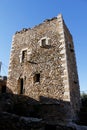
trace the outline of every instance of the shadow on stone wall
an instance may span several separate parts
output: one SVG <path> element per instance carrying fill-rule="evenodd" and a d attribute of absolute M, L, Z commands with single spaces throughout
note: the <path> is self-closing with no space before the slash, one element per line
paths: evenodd
<path fill-rule="evenodd" d="M 35 130 L 55 130 L 74 130 L 74 128 L 60 125 L 62 123 L 66 122 L 66 120 L 71 118 L 70 115 L 71 117 L 70 107 L 70 103 L 68 102 L 64 102 L 60 100 L 55 99 L 42 96 L 40 96 L 39 101 L 36 101 L 36 100 L 24 95 L 17 95 L 10 93 L 2 93 L 4 94 L 0 94 L 0 129 L 3 130 L 32 130 L 30 129 Z"/>
<path fill-rule="evenodd" d="M 42 119 L 51 123 L 51 122 L 58 123 L 56 122 L 59 121 L 57 120 L 65 122 L 64 121 L 69 119 L 71 118 L 70 103 L 55 99 L 42 96 L 40 96 L 39 101 L 36 100 L 27 96 L 23 95 L 17 95 L 9 93 L 2 93 L 4 94 L 0 94 L 0 111 L 7 112 L 15 114 L 19 116 L 33 117 L 36 118 L 42 118 Z"/>

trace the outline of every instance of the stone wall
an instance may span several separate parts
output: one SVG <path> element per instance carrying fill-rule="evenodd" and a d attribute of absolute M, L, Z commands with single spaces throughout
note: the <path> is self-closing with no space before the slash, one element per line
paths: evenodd
<path fill-rule="evenodd" d="M 24 90 L 25 90 L 24 94 L 29 96 L 38 100 L 39 96 L 43 96 L 55 98 L 59 99 L 63 99 L 64 89 L 63 83 L 63 79 L 62 77 L 64 69 L 62 66 L 62 62 L 61 60 L 64 55 L 62 54 L 60 54 L 62 48 L 61 47 L 60 48 L 61 44 L 59 41 L 59 35 L 56 27 L 57 21 L 57 19 L 53 19 L 55 20 L 45 22 L 45 23 L 25 32 L 21 32 L 16 34 L 14 39 L 12 49 L 10 69 L 8 77 L 8 87 L 10 87 L 13 91 L 15 93 L 19 94 L 20 88 L 19 81 L 22 77 L 24 80 Z M 27 49 L 27 53 L 28 53 L 29 50 L 32 50 L 31 55 L 29 55 L 27 54 L 27 60 L 24 62 L 20 63 L 20 54 L 22 49 Z M 50 38 L 49 39 L 49 44 L 51 44 L 46 47 L 40 47 L 39 40 L 44 37 Z M 34 75 L 36 74 L 39 73 L 40 75 L 40 82 L 38 82 L 34 83 Z"/>
<path fill-rule="evenodd" d="M 57 100 L 46 98 L 41 97 L 40 100 L 41 101 L 37 101 L 33 99 L 28 97 L 29 96 L 19 95 L 11 94 L 3 93 L 5 94 L 0 94 L 0 112 L 3 112 L 10 113 L 10 116 L 14 114 L 21 117 L 34 118 L 42 119 L 45 123 L 46 124 L 56 125 L 59 124 L 66 124 L 68 123 L 68 119 L 70 119 L 71 115 L 70 103 L 68 102 L 59 101 L 59 103 Z"/>
<path fill-rule="evenodd" d="M 80 91 L 78 75 L 76 63 L 75 51 L 73 41 L 72 35 L 70 33 L 65 24 L 64 25 L 65 39 L 66 47 L 67 61 L 68 71 L 69 83 L 69 87 L 71 102 L 71 104 L 74 109 L 74 111 L 73 116 L 74 114 L 74 113 L 80 110 Z"/>
<path fill-rule="evenodd" d="M 75 54 L 73 53 L 74 49 L 72 41 L 72 37 L 65 24 L 63 19 L 61 15 L 58 15 L 58 17 L 53 18 L 49 20 L 45 20 L 43 23 L 38 25 L 31 29 L 24 29 L 21 31 L 16 33 L 13 38 L 12 45 L 10 60 L 8 78 L 7 85 L 10 90 L 15 94 L 23 94 L 28 96 L 38 101 L 39 101 L 41 96 L 58 100 L 62 100 L 68 102 L 70 102 L 72 110 L 72 114 L 80 107 L 79 102 L 79 97 L 80 99 L 79 92 L 79 87 L 77 71 L 75 58 Z M 70 45 L 68 44 L 71 43 Z"/>
<path fill-rule="evenodd" d="M 82 123 L 78 125 L 72 122 L 67 122 L 67 120 L 65 122 L 65 118 L 67 119 L 67 116 L 71 117 L 70 116 L 71 114 L 69 110 L 70 110 L 70 103 L 68 102 L 64 102 L 62 101 L 56 104 L 53 104 L 54 100 L 55 99 L 44 99 L 50 103 L 48 104 L 44 104 L 44 100 L 41 96 L 40 101 L 40 102 L 35 101 L 35 100 L 28 97 L 29 96 L 22 95 L 18 95 L 3 93 L 4 94 L 0 94 L 0 130 L 20 130 L 18 129 L 25 130 L 61 130 L 87 130 L 87 126 L 79 126 L 83 124 L 86 125 L 84 121 L 78 123 Z M 56 102 L 58 102 L 57 100 Z M 84 117 L 85 119 L 85 116 Z"/>

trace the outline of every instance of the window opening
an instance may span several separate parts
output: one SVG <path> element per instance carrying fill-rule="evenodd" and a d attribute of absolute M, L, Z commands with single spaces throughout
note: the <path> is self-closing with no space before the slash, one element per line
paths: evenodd
<path fill-rule="evenodd" d="M 73 51 L 74 53 L 74 50 L 71 44 L 72 43 L 68 43 L 68 47 L 72 53 Z"/>
<path fill-rule="evenodd" d="M 72 52 L 74 52 L 74 49 L 72 48 L 69 50 Z"/>
<path fill-rule="evenodd" d="M 39 82 L 40 82 L 40 74 L 38 73 L 39 74 L 35 74 L 34 79 L 34 83 Z"/>
<path fill-rule="evenodd" d="M 75 79 L 74 82 L 76 85 L 78 83 Z"/>
<path fill-rule="evenodd" d="M 27 50 L 23 50 L 25 51 L 22 51 L 22 60 L 23 62 L 26 61 L 27 55 Z"/>
<path fill-rule="evenodd" d="M 50 41 L 50 38 L 44 37 L 42 38 L 41 38 L 39 42 L 40 46 L 40 47 L 47 48 L 47 49 L 51 47 L 50 43 L 49 39 Z"/>
<path fill-rule="evenodd" d="M 46 44 L 46 39 L 42 39 L 42 46 L 45 46 Z"/>

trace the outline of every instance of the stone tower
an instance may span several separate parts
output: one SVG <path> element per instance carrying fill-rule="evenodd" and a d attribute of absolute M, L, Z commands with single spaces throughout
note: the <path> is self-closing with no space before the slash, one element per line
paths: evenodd
<path fill-rule="evenodd" d="M 45 20 L 44 22 L 38 25 L 31 29 L 24 29 L 21 31 L 16 33 L 13 37 L 11 53 L 10 60 L 8 75 L 7 85 L 11 91 L 15 94 L 23 94 L 35 99 L 39 101 L 41 96 L 54 99 L 66 101 L 64 102 L 70 102 L 70 103 L 72 110 L 73 114 L 74 113 L 79 110 L 80 104 L 80 97 L 79 84 L 77 70 L 75 54 L 72 35 L 70 33 L 66 25 L 65 24 L 61 14 L 60 13 L 57 17 L 50 19 Z"/>

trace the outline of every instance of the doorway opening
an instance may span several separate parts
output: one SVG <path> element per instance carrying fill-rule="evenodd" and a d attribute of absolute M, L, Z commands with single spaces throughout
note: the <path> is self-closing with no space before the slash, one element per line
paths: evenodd
<path fill-rule="evenodd" d="M 24 82 L 22 77 L 20 80 L 20 94 L 23 94 L 24 92 Z"/>

